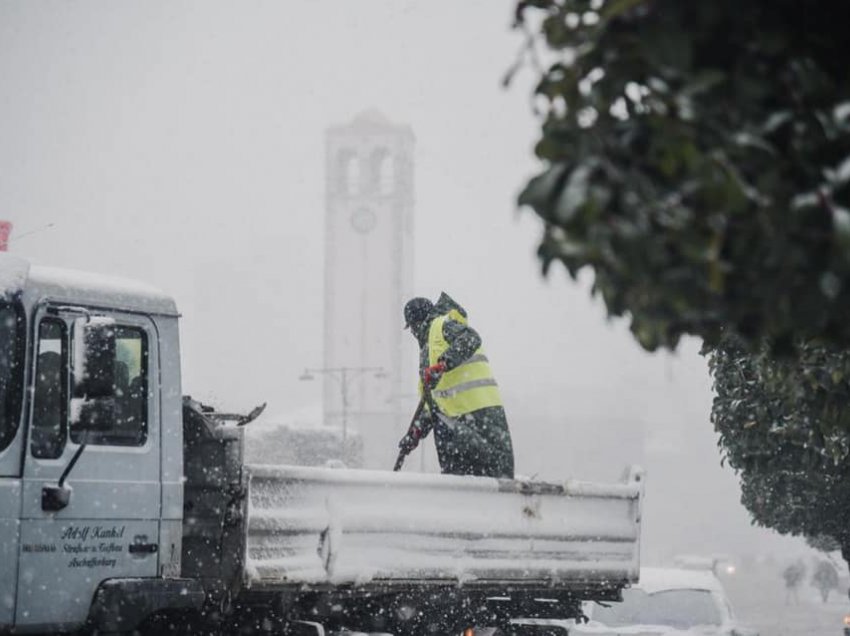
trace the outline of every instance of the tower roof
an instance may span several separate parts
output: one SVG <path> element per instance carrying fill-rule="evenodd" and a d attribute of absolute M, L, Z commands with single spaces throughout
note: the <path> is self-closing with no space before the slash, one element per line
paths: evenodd
<path fill-rule="evenodd" d="M 361 112 L 353 118 L 351 125 L 356 126 L 372 126 L 391 127 L 392 125 L 383 113 L 374 108 L 370 108 Z"/>
<path fill-rule="evenodd" d="M 355 115 L 349 123 L 331 126 L 327 130 L 328 135 L 373 133 L 383 133 L 387 132 L 396 133 L 402 133 L 412 138 L 413 134 L 411 127 L 407 125 L 397 125 L 391 122 L 385 115 L 375 108 L 369 108 Z"/>

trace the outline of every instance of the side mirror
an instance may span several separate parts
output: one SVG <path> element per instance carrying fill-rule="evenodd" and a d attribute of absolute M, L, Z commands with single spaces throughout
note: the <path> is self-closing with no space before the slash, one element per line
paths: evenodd
<path fill-rule="evenodd" d="M 70 501 L 71 491 L 69 487 L 62 485 L 56 486 L 45 486 L 42 490 L 42 500 L 41 502 L 42 510 L 52 512 L 56 512 L 67 507 Z"/>
<path fill-rule="evenodd" d="M 94 399 L 101 398 L 110 398 L 114 396 L 115 363 L 116 355 L 116 338 L 114 320 L 108 317 L 93 316 L 77 318 L 73 326 L 73 397 Z"/>
<path fill-rule="evenodd" d="M 71 402 L 72 415 L 71 420 L 74 429 L 86 432 L 106 432 L 112 430 L 116 422 L 117 410 L 114 397 L 103 397 L 94 399 L 74 398 Z"/>

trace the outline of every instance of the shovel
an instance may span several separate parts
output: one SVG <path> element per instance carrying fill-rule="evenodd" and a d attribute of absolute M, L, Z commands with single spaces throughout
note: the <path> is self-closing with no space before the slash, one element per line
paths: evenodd
<path fill-rule="evenodd" d="M 419 402 L 411 420 L 411 422 L 405 435 L 399 443 L 399 453 L 394 466 L 393 471 L 400 471 L 406 458 L 418 445 L 419 440 L 425 436 L 424 431 L 417 436 L 413 433 L 419 428 L 416 424 L 425 406 L 425 397 L 423 396 Z"/>
<path fill-rule="evenodd" d="M 423 386 L 423 395 L 412 418 L 408 431 L 399 443 L 400 449 L 393 471 L 399 471 L 400 470 L 407 456 L 417 447 L 420 440 L 427 436 L 431 429 L 423 430 L 416 437 L 413 432 L 418 429 L 416 423 L 420 416 L 426 404 L 429 408 L 431 414 L 435 416 L 446 426 L 449 431 L 453 433 L 457 427 L 457 423 L 452 419 L 440 411 L 434 400 L 429 387 Z"/>

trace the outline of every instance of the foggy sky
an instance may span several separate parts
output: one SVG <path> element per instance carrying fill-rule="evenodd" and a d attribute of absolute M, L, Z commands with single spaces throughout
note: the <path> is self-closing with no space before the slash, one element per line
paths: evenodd
<path fill-rule="evenodd" d="M 417 1 L 84 2 L 0 2 L 0 217 L 15 222 L 10 251 L 40 263 L 111 273 L 147 281 L 174 295 L 182 314 L 184 393 L 236 410 L 269 400 L 272 412 L 283 413 L 319 403 L 321 383 L 299 383 L 300 371 L 321 362 L 325 128 L 347 122 L 364 109 L 377 108 L 395 123 L 411 125 L 415 135 L 416 294 L 434 297 L 444 288 L 466 306 L 483 337 L 504 394 L 516 447 L 518 473 L 546 478 L 617 479 L 636 437 L 635 461 L 650 462 L 644 534 L 645 556 L 651 560 L 685 550 L 789 552 L 803 545 L 749 526 L 733 474 L 721 468 L 710 423 L 710 382 L 696 342 L 685 342 L 678 354 L 647 355 L 632 341 L 624 321 L 607 322 L 601 302 L 589 299 L 589 277 L 576 286 L 559 268 L 543 281 L 533 250 L 541 228 L 531 212 L 515 210 L 516 193 L 538 167 L 531 153 L 538 126 L 530 110 L 531 71 L 522 72 L 508 92 L 499 83 L 521 43 L 509 28 L 513 3 L 507 0 Z"/>

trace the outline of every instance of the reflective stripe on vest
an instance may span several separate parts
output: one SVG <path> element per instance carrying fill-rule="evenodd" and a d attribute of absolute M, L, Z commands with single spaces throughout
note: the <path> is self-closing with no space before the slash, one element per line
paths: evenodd
<path fill-rule="evenodd" d="M 502 405 L 500 394 L 486 356 L 480 347 L 473 355 L 455 368 L 446 372 L 432 391 L 432 395 L 439 409 L 448 416 L 454 417 L 484 408 Z M 429 364 L 434 365 L 449 346 L 443 335 L 443 325 L 451 316 L 446 315 L 433 319 L 429 332 Z"/>

